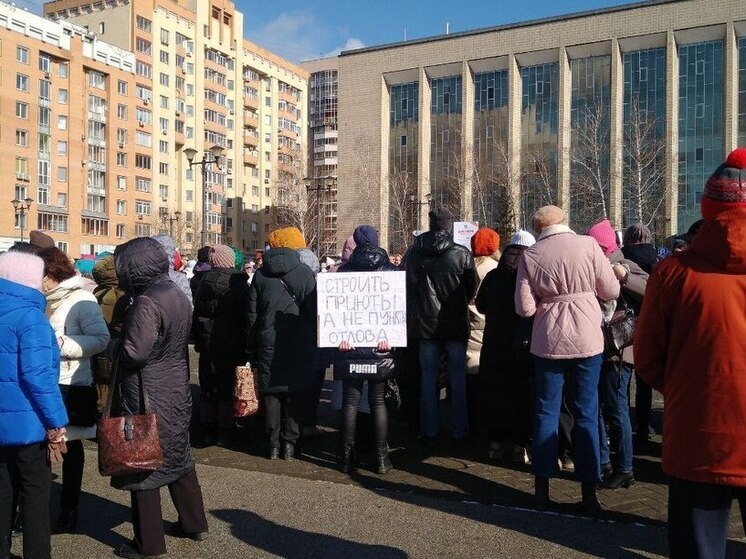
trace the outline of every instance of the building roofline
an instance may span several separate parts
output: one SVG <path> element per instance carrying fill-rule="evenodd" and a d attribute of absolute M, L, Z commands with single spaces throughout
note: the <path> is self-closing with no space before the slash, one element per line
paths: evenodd
<path fill-rule="evenodd" d="M 367 53 L 405 46 L 417 45 L 496 32 L 535 26 L 572 20 L 592 16 L 603 15 L 643 8 L 659 5 L 691 1 L 692 0 L 643 0 L 636 2 L 554 16 L 498 25 L 494 26 L 432 36 L 416 39 L 382 44 L 341 52 L 340 57 Z"/>

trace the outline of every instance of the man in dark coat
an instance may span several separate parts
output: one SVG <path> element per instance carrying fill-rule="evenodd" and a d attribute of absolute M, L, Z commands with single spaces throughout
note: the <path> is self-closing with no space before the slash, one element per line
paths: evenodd
<path fill-rule="evenodd" d="M 186 295 L 168 278 L 170 263 L 165 250 L 155 239 L 139 237 L 116 248 L 114 258 L 120 285 L 134 301 L 125 320 L 121 339 L 112 340 L 108 349 L 111 360 L 117 365 L 122 397 L 122 411 L 126 414 L 138 414 L 144 411 L 143 395 L 147 397 L 158 419 L 158 431 L 164 458 L 162 466 L 155 471 L 112 478 L 112 486 L 132 493 L 134 546 L 126 545 L 119 550 L 120 557 L 135 558 L 160 555 L 166 552 L 160 501 L 160 488 L 167 485 L 180 518 L 174 535 L 198 539 L 206 537 L 207 527 L 201 490 L 197 478 L 190 446 L 189 430 L 192 404 L 189 386 L 188 340 L 191 323 L 191 311 Z"/>
<path fill-rule="evenodd" d="M 256 272 L 249 290 L 248 303 L 248 326 L 247 349 L 252 363 L 258 367 L 259 375 L 258 381 L 264 404 L 270 447 L 270 459 L 279 458 L 281 440 L 283 444 L 285 460 L 293 460 L 296 444 L 300 436 L 300 428 L 297 420 L 298 412 L 293 403 L 293 394 L 313 388 L 314 377 L 309 372 L 308 363 L 314 358 L 316 347 L 316 281 L 310 268 L 302 264 L 295 249 L 277 245 L 264 254 L 263 266 Z"/>
<path fill-rule="evenodd" d="M 448 209 L 436 208 L 430 212 L 430 230 L 417 237 L 406 261 L 408 308 L 409 317 L 408 324 L 411 337 L 420 341 L 421 387 L 421 426 L 426 443 L 433 444 L 438 434 L 438 378 L 442 353 L 447 353 L 450 387 L 452 435 L 456 443 L 466 436 L 468 429 L 466 394 L 466 350 L 469 333 L 468 305 L 475 295 L 477 281 L 473 258 L 469 249 L 455 243 L 450 232 L 453 226 L 453 216 Z"/>
<path fill-rule="evenodd" d="M 193 328 L 194 346 L 199 355 L 200 413 L 204 435 L 204 443 L 209 447 L 217 442 L 218 446 L 227 446 L 230 442 L 231 431 L 234 423 L 232 405 L 235 366 L 245 363 L 243 337 L 245 333 L 245 308 L 248 291 L 247 276 L 242 272 L 236 271 L 234 250 L 225 245 L 216 245 L 210 249 L 209 257 L 211 269 L 205 272 L 199 284 L 194 301 Z"/>

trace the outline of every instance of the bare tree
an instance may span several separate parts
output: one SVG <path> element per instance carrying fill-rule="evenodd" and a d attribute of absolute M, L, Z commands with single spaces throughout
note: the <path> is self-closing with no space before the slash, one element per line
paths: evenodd
<path fill-rule="evenodd" d="M 609 216 L 610 200 L 610 132 L 608 107 L 600 98 L 578 109 L 573 118 L 571 142 L 569 153 L 570 165 L 570 208 L 571 226 L 578 231 L 584 231 L 599 220 Z"/>
<path fill-rule="evenodd" d="M 557 155 L 557 151 L 544 144 L 527 145 L 522 149 L 520 182 L 521 186 L 520 200 L 521 214 L 521 227 L 527 229 L 531 226 L 530 219 L 536 209 L 546 205 L 558 205 Z"/>
<path fill-rule="evenodd" d="M 625 226 L 635 222 L 642 223 L 649 227 L 659 236 L 665 235 L 665 225 L 662 221 L 665 196 L 664 182 L 665 178 L 665 144 L 662 119 L 641 107 L 639 98 L 635 96 L 630 105 L 624 128 L 623 191 Z"/>
<path fill-rule="evenodd" d="M 404 253 L 408 245 L 411 233 L 418 227 L 417 218 L 421 201 L 417 199 L 417 180 L 413 173 L 405 171 L 389 174 L 389 247 L 394 252 Z"/>
<path fill-rule="evenodd" d="M 475 155 L 473 161 L 472 188 L 472 204 L 474 218 L 485 226 L 493 228 L 499 232 L 505 234 L 516 230 L 515 197 L 512 187 L 512 178 L 509 153 L 506 141 L 493 138 L 487 147 L 487 152 Z"/>
<path fill-rule="evenodd" d="M 277 194 L 275 203 L 270 209 L 270 229 L 275 229 L 292 226 L 298 228 L 303 234 L 308 244 L 316 247 L 316 227 L 317 219 L 316 212 L 318 191 L 309 191 L 306 185 L 304 168 L 300 166 L 290 166 L 285 169 L 279 171 L 275 184 Z"/>

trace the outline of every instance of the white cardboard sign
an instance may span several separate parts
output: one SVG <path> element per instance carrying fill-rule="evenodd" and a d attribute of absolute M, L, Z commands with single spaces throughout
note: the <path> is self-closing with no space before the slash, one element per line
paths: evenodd
<path fill-rule="evenodd" d="M 479 228 L 479 223 L 475 221 L 469 221 L 467 222 L 454 222 L 453 226 L 454 230 L 453 239 L 454 237 L 454 242 L 471 250 L 471 239 L 478 230 Z"/>
<path fill-rule="evenodd" d="M 344 341 L 357 348 L 375 347 L 382 341 L 387 341 L 391 347 L 407 347 L 406 276 L 405 272 L 343 272 L 341 273 L 319 274 L 317 278 L 318 315 L 318 348 L 336 348 Z"/>

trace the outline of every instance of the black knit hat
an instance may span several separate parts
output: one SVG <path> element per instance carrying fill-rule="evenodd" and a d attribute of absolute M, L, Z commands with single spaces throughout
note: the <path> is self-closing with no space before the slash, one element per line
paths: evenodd
<path fill-rule="evenodd" d="M 207 263 L 209 263 L 210 248 L 209 246 L 205 246 L 197 250 L 197 258 L 198 262 Z"/>
<path fill-rule="evenodd" d="M 447 231 L 451 231 L 453 227 L 454 216 L 447 208 L 441 207 L 436 207 L 429 212 L 429 227 L 431 231 L 436 231 L 440 230 Z"/>

